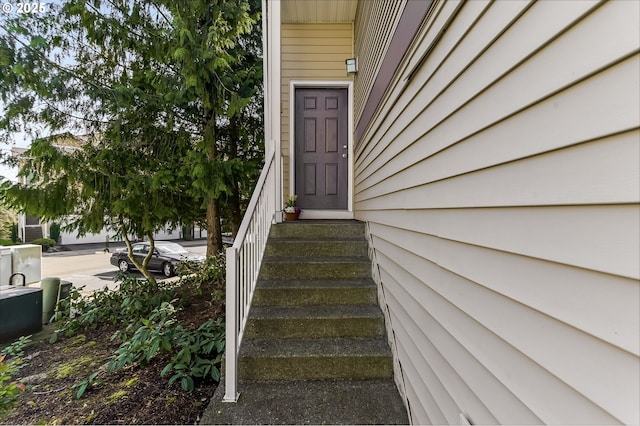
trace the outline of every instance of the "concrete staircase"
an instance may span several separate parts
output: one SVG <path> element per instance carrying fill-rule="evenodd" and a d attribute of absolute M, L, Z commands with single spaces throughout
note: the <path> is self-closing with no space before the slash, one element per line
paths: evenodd
<path fill-rule="evenodd" d="M 370 277 L 370 268 L 363 224 L 355 221 L 296 221 L 272 226 L 239 356 L 238 368 L 241 396 L 237 404 L 221 403 L 223 388 L 219 387 L 201 422 L 210 424 L 408 424 L 406 411 L 393 381 L 392 356 L 385 337 L 384 318 L 377 303 L 377 289 Z"/>

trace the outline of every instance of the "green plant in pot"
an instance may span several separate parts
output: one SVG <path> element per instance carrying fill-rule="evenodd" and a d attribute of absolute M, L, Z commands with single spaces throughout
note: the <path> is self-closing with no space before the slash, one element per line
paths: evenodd
<path fill-rule="evenodd" d="M 297 220 L 302 210 L 301 208 L 296 205 L 297 201 L 297 195 L 292 195 L 287 198 L 286 203 L 285 210 L 284 208 L 285 217 L 287 221 Z"/>

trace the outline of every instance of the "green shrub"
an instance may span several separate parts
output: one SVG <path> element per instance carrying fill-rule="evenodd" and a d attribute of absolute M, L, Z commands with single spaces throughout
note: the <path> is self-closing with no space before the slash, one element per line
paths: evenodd
<path fill-rule="evenodd" d="M 15 223 L 11 225 L 11 240 L 15 245 L 18 241 L 18 224 L 15 224 Z"/>
<path fill-rule="evenodd" d="M 220 371 L 219 366 L 225 349 L 225 325 L 219 317 L 216 321 L 211 319 L 201 325 L 197 329 L 192 331 L 186 330 L 180 326 L 176 329 L 175 345 L 178 351 L 171 359 L 170 363 L 166 365 L 162 371 L 161 376 L 174 372 L 169 381 L 169 385 L 179 380 L 182 388 L 187 391 L 192 391 L 194 387 L 194 378 L 205 378 L 210 377 L 216 381 L 220 381 Z"/>
<path fill-rule="evenodd" d="M 0 246 L 9 246 L 14 245 L 14 242 L 10 240 L 4 239 L 0 239 Z"/>
<path fill-rule="evenodd" d="M 50 227 L 50 233 L 49 238 L 57 243 L 60 243 L 60 225 L 57 223 L 52 223 Z"/>
<path fill-rule="evenodd" d="M 43 250 L 45 251 L 55 246 L 57 242 L 52 239 L 46 238 L 41 238 L 34 240 L 31 242 L 32 244 L 41 245 Z"/>
<path fill-rule="evenodd" d="M 136 363 L 144 366 L 159 354 L 172 354 L 170 362 L 162 369 L 161 377 L 173 372 L 169 380 L 169 384 L 179 381 L 182 388 L 186 391 L 192 391 L 195 386 L 194 379 L 211 377 L 214 381 L 219 381 L 220 377 L 219 365 L 224 351 L 225 341 L 225 327 L 221 319 L 207 321 L 194 330 L 187 329 L 177 322 L 175 318 L 176 308 L 170 303 L 164 302 L 161 306 L 154 310 L 148 319 L 142 320 L 142 324 L 133 334 L 130 339 L 124 341 L 111 359 L 108 365 L 108 371 L 112 372 Z"/>
<path fill-rule="evenodd" d="M 2 350 L 0 353 L 0 420 L 12 408 L 20 393 L 26 389 L 25 385 L 11 380 L 25 365 L 22 360 L 25 346 L 30 343 L 30 336 L 26 336 L 20 338 L 16 341 Z"/>
<path fill-rule="evenodd" d="M 175 298 L 175 284 L 162 282 L 154 284 L 144 279 L 121 275 L 118 290 L 112 290 L 107 287 L 96 291 L 85 297 L 81 295 L 78 288 L 73 287 L 68 297 L 59 302 L 51 321 L 61 322 L 60 326 L 52 336 L 50 340 L 53 344 L 60 336 L 71 337 L 81 330 L 94 329 L 103 323 L 114 324 L 127 324 L 126 328 L 117 332 L 124 338 L 128 336 L 140 325 L 140 320 L 149 316 L 156 307 Z"/>
<path fill-rule="evenodd" d="M 211 301 L 217 301 L 222 300 L 224 296 L 226 277 L 226 258 L 224 252 L 216 256 L 208 256 L 204 262 L 180 262 L 176 269 L 182 285 L 192 285 L 200 295 L 204 292 L 203 288 L 211 294 Z"/>
<path fill-rule="evenodd" d="M 178 383 L 186 391 L 193 391 L 196 378 L 210 378 L 216 381 L 220 379 L 220 364 L 225 344 L 225 326 L 221 318 L 208 320 L 195 329 L 188 328 L 178 322 L 176 315 L 183 307 L 183 300 L 177 297 L 184 293 L 211 291 L 211 299 L 223 297 L 225 256 L 215 256 L 200 264 L 182 265 L 180 271 L 184 274 L 178 282 L 171 283 L 163 282 L 156 284 L 130 277 L 122 278 L 118 291 L 105 288 L 83 298 L 77 289 L 72 289 L 69 297 L 59 302 L 52 321 L 58 321 L 62 324 L 50 339 L 53 343 L 61 336 L 70 337 L 82 329 L 93 328 L 105 323 L 124 325 L 112 335 L 112 340 L 118 340 L 122 343 L 109 361 L 107 371 L 111 372 L 133 365 L 145 365 L 159 356 L 168 361 L 162 371 L 161 376 L 169 375 L 169 384 Z M 92 373 L 86 380 L 76 383 L 77 397 L 82 397 L 88 388 L 100 380 L 97 373 Z M 178 293 L 178 286 L 190 291 Z"/>

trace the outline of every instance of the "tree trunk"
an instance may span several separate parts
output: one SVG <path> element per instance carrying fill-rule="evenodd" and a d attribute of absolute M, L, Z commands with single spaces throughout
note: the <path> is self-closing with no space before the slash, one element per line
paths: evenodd
<path fill-rule="evenodd" d="M 207 201 L 207 212 L 206 216 L 207 220 L 207 256 L 215 256 L 221 252 L 223 248 L 220 222 L 219 207 L 217 199 L 212 198 Z"/>
<path fill-rule="evenodd" d="M 147 266 L 150 259 L 153 253 L 155 246 L 155 242 L 153 238 L 152 234 L 147 234 L 150 244 L 150 250 L 148 254 L 141 265 L 133 255 L 133 249 L 132 244 L 128 237 L 126 230 L 122 231 L 123 238 L 128 250 L 128 256 L 134 265 L 142 274 L 147 280 L 155 286 L 157 282 L 154 276 L 148 271 Z"/>

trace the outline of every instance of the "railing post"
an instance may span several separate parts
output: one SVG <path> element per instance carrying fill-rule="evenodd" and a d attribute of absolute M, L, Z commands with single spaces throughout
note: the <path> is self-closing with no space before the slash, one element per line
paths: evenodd
<path fill-rule="evenodd" d="M 226 283 L 233 283 L 232 286 L 227 285 L 226 294 L 226 332 L 225 355 L 225 394 L 223 398 L 223 402 L 237 402 L 239 395 L 237 391 L 237 374 L 238 340 L 238 321 L 237 317 L 238 305 L 238 288 L 237 284 L 238 264 L 238 250 L 232 246 L 226 249 Z"/>

